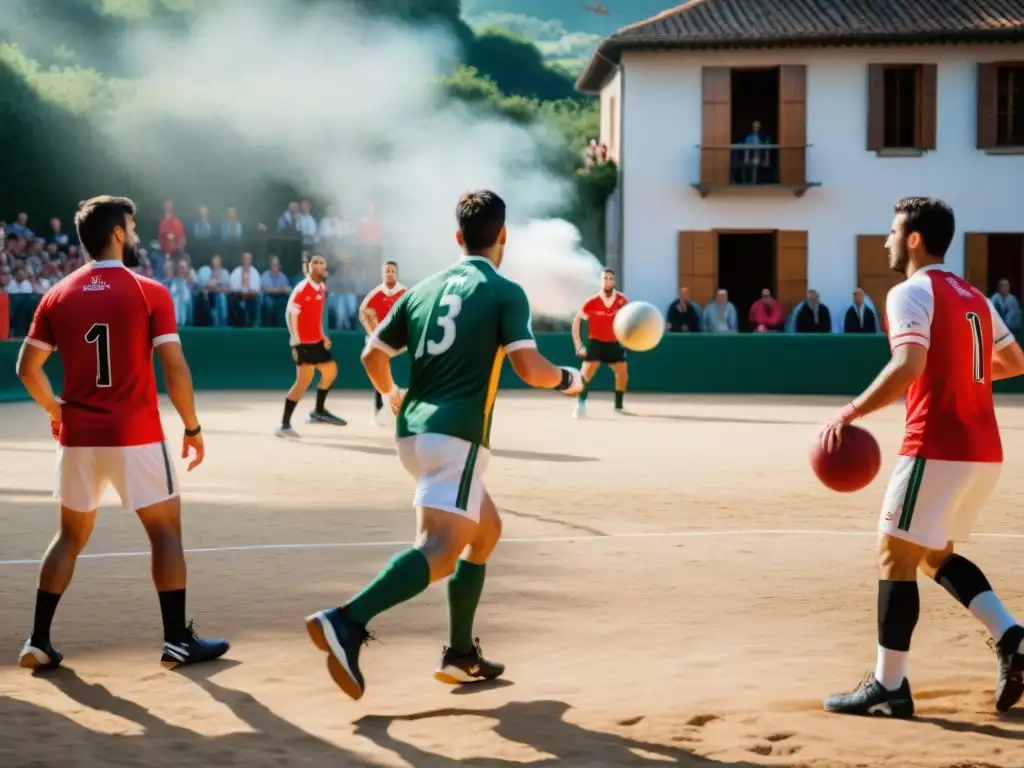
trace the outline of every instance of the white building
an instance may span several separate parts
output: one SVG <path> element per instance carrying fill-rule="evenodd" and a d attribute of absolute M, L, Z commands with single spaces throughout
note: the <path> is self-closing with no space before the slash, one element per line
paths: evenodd
<path fill-rule="evenodd" d="M 812 288 L 835 313 L 847 307 L 854 287 L 861 284 L 880 308 L 895 276 L 888 272 L 883 244 L 897 198 L 909 195 L 938 196 L 954 206 L 958 232 L 946 262 L 989 294 L 999 277 L 1008 277 L 1019 295 L 1024 285 L 1024 0 L 700 0 L 623 29 L 604 41 L 576 85 L 581 91 L 601 94 L 601 138 L 622 170 L 608 228 L 618 232 L 609 250 L 629 297 L 667 306 L 681 285 L 690 285 L 694 300 L 705 304 L 719 285 L 728 289 L 742 316 L 765 286 L 791 308 Z M 745 141 L 756 119 L 765 148 L 752 153 Z"/>

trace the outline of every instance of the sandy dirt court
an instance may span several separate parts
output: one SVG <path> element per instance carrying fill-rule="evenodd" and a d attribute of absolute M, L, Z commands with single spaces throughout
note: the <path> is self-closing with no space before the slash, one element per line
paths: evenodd
<path fill-rule="evenodd" d="M 57 521 L 52 491 L 54 448 L 45 418 L 32 404 L 0 405 L 0 764 L 3 768 L 97 766 L 462 766 L 482 768 L 519 765 L 600 766 L 1024 766 L 1024 710 L 999 718 L 993 708 L 995 661 L 982 627 L 940 588 L 925 582 L 910 668 L 920 716 L 912 723 L 847 718 L 821 713 L 822 697 L 854 686 L 874 664 L 876 629 L 873 530 L 903 425 L 900 406 L 866 420 L 886 454 L 880 478 L 860 494 L 838 495 L 821 488 L 807 466 L 807 444 L 816 427 L 842 403 L 831 398 L 628 397 L 636 416 L 613 419 L 609 395 L 593 396 L 588 421 L 571 420 L 571 400 L 549 393 L 502 393 L 496 413 L 488 486 L 505 518 L 505 538 L 490 565 L 477 627 L 486 653 L 508 664 L 507 681 L 500 686 L 448 689 L 431 678 L 448 631 L 443 585 L 375 621 L 376 642 L 362 654 L 368 693 L 354 703 L 334 687 L 302 624 L 307 613 L 344 602 L 413 536 L 412 483 L 397 463 L 390 431 L 369 426 L 369 394 L 335 393 L 332 409 L 351 420 L 349 428 L 301 426 L 302 443 L 276 440 L 282 394 L 238 392 L 199 395 L 209 459 L 182 480 L 190 574 L 189 604 L 202 634 L 231 638 L 229 660 L 175 674 L 159 667 L 160 623 L 141 527 L 130 513 L 106 507 L 53 627 L 68 668 L 36 678 L 16 666 L 17 651 L 30 630 L 37 564 Z M 1024 616 L 1024 518 L 1024 400 L 1004 399 L 999 406 L 1007 457 L 1000 484 L 966 553 L 985 570 L 1012 611 Z M 168 406 L 164 421 L 176 435 L 179 422 Z"/>

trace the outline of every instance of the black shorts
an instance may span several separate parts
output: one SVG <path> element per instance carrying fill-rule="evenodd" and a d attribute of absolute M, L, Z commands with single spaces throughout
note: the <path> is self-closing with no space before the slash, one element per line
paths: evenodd
<path fill-rule="evenodd" d="M 297 345 L 292 348 L 292 353 L 293 359 L 298 366 L 311 365 L 321 365 L 334 361 L 330 352 L 326 347 L 323 341 L 314 343 Z"/>
<path fill-rule="evenodd" d="M 626 351 L 624 347 L 617 342 L 608 342 L 596 340 L 590 340 L 585 344 L 586 350 L 585 361 L 609 364 L 622 363 L 626 361 Z"/>

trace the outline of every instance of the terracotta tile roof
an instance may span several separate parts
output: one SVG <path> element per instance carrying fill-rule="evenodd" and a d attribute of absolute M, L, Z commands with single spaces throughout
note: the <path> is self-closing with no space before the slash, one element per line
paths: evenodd
<path fill-rule="evenodd" d="M 622 29 L 603 41 L 576 85 L 584 93 L 599 90 L 614 70 L 624 50 L 739 48 L 746 47 L 819 47 L 847 45 L 909 45 L 934 43 L 1024 41 L 1024 0 L 694 0 Z"/>

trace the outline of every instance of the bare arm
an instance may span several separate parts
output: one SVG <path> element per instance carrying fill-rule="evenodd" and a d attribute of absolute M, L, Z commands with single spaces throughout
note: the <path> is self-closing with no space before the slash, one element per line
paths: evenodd
<path fill-rule="evenodd" d="M 862 417 L 880 409 L 900 398 L 912 383 L 923 374 L 927 363 L 928 348 L 916 343 L 905 343 L 896 347 L 889 362 L 864 392 L 851 403 L 857 414 Z"/>
<path fill-rule="evenodd" d="M 553 389 L 557 388 L 563 384 L 564 369 L 551 363 L 534 347 L 527 347 L 508 352 L 508 358 L 515 372 L 525 383 L 534 388 Z"/>
<path fill-rule="evenodd" d="M 391 372 L 390 355 L 386 352 L 372 345 L 367 345 L 364 349 L 360 358 L 370 380 L 376 390 L 385 395 L 395 392 L 397 388 Z"/>
<path fill-rule="evenodd" d="M 1014 377 L 1024 374 L 1024 351 L 1018 343 L 1013 342 L 994 352 L 992 362 L 992 374 L 993 382 Z"/>
<path fill-rule="evenodd" d="M 578 312 L 573 321 L 571 329 L 571 333 L 574 345 L 574 349 L 578 350 L 582 347 L 581 334 L 581 325 L 585 317 L 582 312 Z"/>
<path fill-rule="evenodd" d="M 369 312 L 369 303 L 372 293 L 370 293 L 365 296 L 358 309 L 358 314 L 359 320 L 368 334 L 372 335 L 377 323 L 373 313 Z"/>
<path fill-rule="evenodd" d="M 61 411 L 60 404 L 55 396 L 48 378 L 43 368 L 46 361 L 53 352 L 49 349 L 44 349 L 35 345 L 31 341 L 27 341 L 22 344 L 17 362 L 17 375 L 34 401 L 47 412 L 53 421 L 61 421 Z"/>
<path fill-rule="evenodd" d="M 163 370 L 166 389 L 170 400 L 181 418 L 186 430 L 193 431 L 200 427 L 195 407 L 193 386 L 190 370 L 184 356 L 180 343 L 168 342 L 157 345 L 156 350 Z"/>

